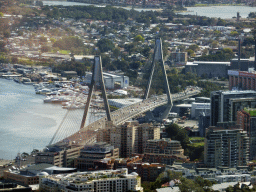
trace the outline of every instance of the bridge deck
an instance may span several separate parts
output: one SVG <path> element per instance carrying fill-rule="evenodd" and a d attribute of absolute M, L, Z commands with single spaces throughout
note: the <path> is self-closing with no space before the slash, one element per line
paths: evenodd
<path fill-rule="evenodd" d="M 153 109 L 160 106 L 167 104 L 167 99 L 166 95 L 160 95 L 162 96 L 153 97 L 146 99 L 141 102 L 130 105 L 126 107 L 121 108 L 111 113 L 112 120 L 114 125 L 119 125 L 130 119 L 131 119 L 137 116 Z M 70 141 L 74 141 L 81 140 L 81 134 L 86 135 L 86 133 L 89 133 L 92 137 L 96 137 L 97 131 L 105 128 L 105 122 L 107 121 L 107 117 L 105 116 L 96 121 L 92 123 L 91 123 L 82 129 L 70 136 L 66 138 Z M 201 89 L 197 89 L 199 90 L 190 91 L 185 94 L 183 93 L 172 94 L 172 99 L 174 103 L 174 101 L 183 100 L 196 95 L 200 93 Z"/>

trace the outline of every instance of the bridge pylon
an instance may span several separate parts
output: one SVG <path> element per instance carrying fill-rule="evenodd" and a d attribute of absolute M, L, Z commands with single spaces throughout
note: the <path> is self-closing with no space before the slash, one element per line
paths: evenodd
<path fill-rule="evenodd" d="M 161 38 L 156 38 L 155 42 L 155 46 L 154 51 L 153 58 L 151 66 L 151 70 L 147 85 L 144 96 L 144 99 L 148 99 L 149 93 L 151 87 L 152 79 L 154 74 L 155 68 L 157 62 L 160 64 L 161 68 L 164 78 L 164 85 L 165 91 L 167 95 L 167 101 L 168 99 L 167 107 L 160 117 L 160 119 L 166 119 L 173 105 L 172 99 L 171 95 L 168 81 L 164 64 L 164 61 L 162 47 L 162 42 Z"/>
<path fill-rule="evenodd" d="M 89 87 L 89 95 L 88 95 L 86 104 L 82 120 L 81 124 L 80 129 L 84 128 L 86 120 L 88 115 L 90 104 L 91 102 L 93 89 L 96 85 L 100 85 L 100 87 L 102 94 L 104 102 L 104 106 L 106 111 L 108 121 L 112 121 L 111 120 L 110 110 L 106 93 L 106 90 L 103 77 L 102 63 L 101 58 L 100 56 L 96 56 L 95 55 L 94 60 L 91 83 Z"/>

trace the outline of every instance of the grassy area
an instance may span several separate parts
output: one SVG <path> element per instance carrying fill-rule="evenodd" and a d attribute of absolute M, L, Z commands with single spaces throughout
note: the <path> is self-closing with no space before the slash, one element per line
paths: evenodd
<path fill-rule="evenodd" d="M 64 54 L 69 54 L 71 52 L 68 50 L 59 50 L 59 53 Z"/>
<path fill-rule="evenodd" d="M 191 141 L 196 140 L 200 140 L 204 141 L 204 137 L 190 137 L 189 140 Z"/>
<path fill-rule="evenodd" d="M 203 147 L 204 147 L 204 142 L 200 142 L 196 143 L 189 144 L 187 145 L 194 148 Z"/>

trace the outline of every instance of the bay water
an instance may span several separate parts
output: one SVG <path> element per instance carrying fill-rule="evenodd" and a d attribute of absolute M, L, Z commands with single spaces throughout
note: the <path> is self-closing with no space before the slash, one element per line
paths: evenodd
<path fill-rule="evenodd" d="M 41 150 L 47 145 L 53 136 L 63 118 L 66 113 L 66 110 L 62 109 L 61 105 L 52 104 L 44 103 L 43 100 L 46 96 L 35 94 L 35 91 L 32 85 L 19 84 L 11 80 L 0 79 L 0 159 L 10 159 L 15 157 L 18 152 L 26 152 L 30 153 L 33 149 L 37 149 Z"/>
<path fill-rule="evenodd" d="M 243 6 L 206 6 L 202 7 L 185 7 L 187 8 L 187 12 L 182 12 L 178 14 L 189 15 L 187 14 L 194 15 L 210 17 L 214 17 L 224 19 L 229 19 L 233 17 L 236 17 L 237 13 L 238 12 L 239 12 L 241 17 L 243 18 L 247 18 L 249 13 L 252 12 L 256 12 L 256 8 L 255 7 Z M 65 6 L 74 6 L 78 5 L 83 6 L 87 6 L 92 5 L 96 6 L 100 6 L 102 5 L 89 4 L 76 2 L 60 1 L 43 1 L 43 5 L 54 6 L 60 5 Z M 151 11 L 160 10 L 162 9 L 148 8 L 136 8 L 133 10 L 142 11 Z M 122 8 L 130 10 L 132 8 L 128 7 L 120 7 Z"/>

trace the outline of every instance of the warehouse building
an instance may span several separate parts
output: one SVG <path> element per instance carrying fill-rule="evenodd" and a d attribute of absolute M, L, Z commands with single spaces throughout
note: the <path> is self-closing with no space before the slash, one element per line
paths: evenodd
<path fill-rule="evenodd" d="M 123 75 L 119 75 L 110 73 L 103 72 L 104 83 L 106 88 L 109 89 L 120 89 L 127 88 L 129 85 L 129 77 Z M 91 72 L 87 72 L 85 78 L 86 83 L 91 83 L 92 75 L 92 73 Z"/>

